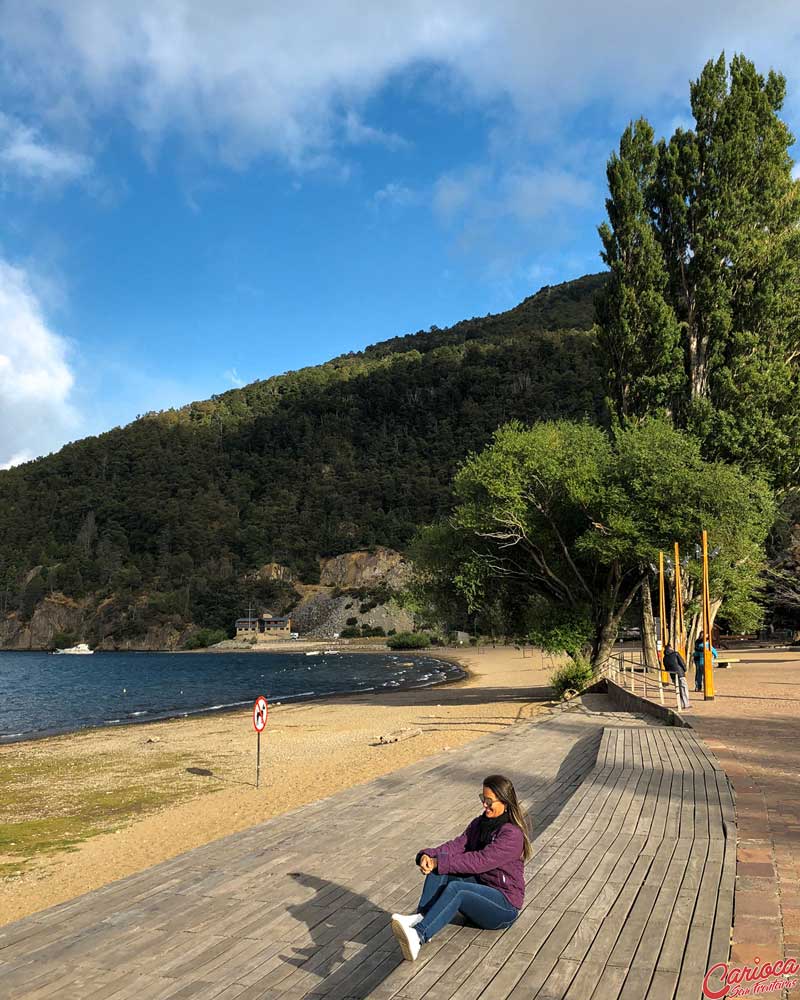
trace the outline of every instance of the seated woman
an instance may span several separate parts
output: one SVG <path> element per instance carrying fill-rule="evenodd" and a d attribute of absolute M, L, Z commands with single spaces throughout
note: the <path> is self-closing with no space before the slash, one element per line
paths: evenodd
<path fill-rule="evenodd" d="M 435 848 L 427 848 L 418 853 L 416 862 L 426 877 L 417 913 L 410 915 L 392 914 L 392 930 L 407 960 L 415 961 L 423 943 L 427 942 L 459 912 L 477 926 L 486 929 L 505 929 L 515 921 L 523 904 L 525 887 L 524 864 L 532 854 L 525 815 L 518 802 L 512 782 L 502 775 L 491 775 L 484 779 L 482 794 L 483 812 L 470 823 L 462 835 Z"/>

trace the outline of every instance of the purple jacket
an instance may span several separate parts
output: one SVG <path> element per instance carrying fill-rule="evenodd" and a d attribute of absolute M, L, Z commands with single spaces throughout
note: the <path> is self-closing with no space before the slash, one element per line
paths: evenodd
<path fill-rule="evenodd" d="M 522 831 L 510 821 L 502 825 L 483 849 L 478 850 L 479 816 L 472 820 L 462 835 L 435 848 L 426 848 L 422 852 L 437 860 L 437 871 L 442 874 L 461 874 L 474 875 L 483 884 L 499 889 L 513 907 L 519 910 L 523 906 L 525 888 L 523 854 L 524 841 Z"/>

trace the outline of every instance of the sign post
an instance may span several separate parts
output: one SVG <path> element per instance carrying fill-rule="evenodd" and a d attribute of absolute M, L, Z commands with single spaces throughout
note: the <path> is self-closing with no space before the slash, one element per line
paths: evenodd
<path fill-rule="evenodd" d="M 260 770 L 260 741 L 261 733 L 264 729 L 266 725 L 268 714 L 268 706 L 267 699 L 263 696 L 259 696 L 254 703 L 253 714 L 253 722 L 254 728 L 257 734 L 257 754 L 256 777 L 256 788 L 259 788 Z"/>

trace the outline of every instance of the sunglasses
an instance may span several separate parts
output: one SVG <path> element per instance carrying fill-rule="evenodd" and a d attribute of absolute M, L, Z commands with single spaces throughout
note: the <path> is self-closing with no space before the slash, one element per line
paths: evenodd
<path fill-rule="evenodd" d="M 497 803 L 502 801 L 499 799 L 490 799 L 479 793 L 479 799 L 485 806 L 490 807 Z"/>

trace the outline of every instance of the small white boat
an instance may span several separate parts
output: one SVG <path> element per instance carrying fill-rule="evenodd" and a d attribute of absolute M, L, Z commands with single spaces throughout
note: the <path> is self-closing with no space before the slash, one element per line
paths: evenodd
<path fill-rule="evenodd" d="M 94 651 L 85 643 L 81 643 L 75 646 L 53 651 L 57 654 L 84 655 L 92 655 Z"/>
<path fill-rule="evenodd" d="M 309 651 L 304 654 L 307 656 L 316 656 L 321 655 L 321 651 L 317 650 L 313 651 Z"/>

